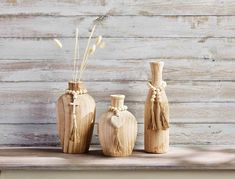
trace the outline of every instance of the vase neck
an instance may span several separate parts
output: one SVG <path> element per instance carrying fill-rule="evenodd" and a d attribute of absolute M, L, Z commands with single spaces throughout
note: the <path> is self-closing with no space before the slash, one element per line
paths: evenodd
<path fill-rule="evenodd" d="M 119 108 L 124 106 L 124 103 L 125 95 L 111 95 L 111 106 Z"/>
<path fill-rule="evenodd" d="M 150 63 L 151 73 L 151 82 L 153 86 L 157 86 L 161 85 L 162 79 L 162 75 L 164 64 L 164 62 L 160 61 L 158 62 L 152 62 Z"/>
<path fill-rule="evenodd" d="M 84 83 L 80 81 L 69 81 L 68 84 L 68 89 L 70 90 L 77 91 L 86 90 Z"/>

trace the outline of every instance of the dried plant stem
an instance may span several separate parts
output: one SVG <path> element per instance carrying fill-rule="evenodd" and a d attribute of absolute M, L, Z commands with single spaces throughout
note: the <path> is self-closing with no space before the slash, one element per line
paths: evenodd
<path fill-rule="evenodd" d="M 76 77 L 76 66 L 78 62 L 79 52 L 79 48 L 78 37 L 79 39 L 78 35 L 79 31 L 77 27 L 76 30 L 76 34 L 75 43 L 74 54 L 73 69 L 73 81 L 75 81 Z"/>
<path fill-rule="evenodd" d="M 87 61 L 89 54 L 90 53 L 87 53 L 85 58 L 83 66 L 81 70 L 82 72 L 80 77 L 79 75 L 79 82 L 80 80 L 80 79 L 82 75 L 82 74 L 84 71 L 87 65 Z"/>
<path fill-rule="evenodd" d="M 91 39 L 94 33 L 96 26 L 95 24 L 92 29 L 91 33 L 89 37 L 85 51 L 83 57 L 80 67 L 80 69 L 78 81 L 82 80 L 81 79 L 81 75 L 82 76 L 84 70 L 85 70 L 84 66 L 85 68 L 88 57 L 88 53 L 91 41 Z M 78 74 L 78 68 L 76 71 L 76 75 L 75 80 L 77 80 Z"/>

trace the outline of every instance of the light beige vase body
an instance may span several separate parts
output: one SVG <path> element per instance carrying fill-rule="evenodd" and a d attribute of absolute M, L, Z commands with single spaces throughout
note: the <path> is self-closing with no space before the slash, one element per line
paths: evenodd
<path fill-rule="evenodd" d="M 165 91 L 164 87 L 165 89 L 166 84 L 162 79 L 162 74 L 163 70 L 164 62 L 152 62 L 150 63 L 151 71 L 151 80 L 149 83 L 150 87 L 145 104 L 144 125 L 144 148 L 146 152 L 153 153 L 165 153 L 168 151 L 169 147 L 169 109 L 168 100 Z"/>
<path fill-rule="evenodd" d="M 98 131 L 100 143 L 102 147 L 103 153 L 104 155 L 109 156 L 127 156 L 132 154 L 133 148 L 134 148 L 137 135 L 137 122 L 134 116 L 128 111 L 126 109 L 124 105 L 124 100 L 125 96 L 123 95 L 111 95 L 111 106 L 115 109 L 120 109 L 120 111 L 116 111 L 116 113 L 113 111 L 109 109 L 108 111 L 103 113 L 99 119 Z M 126 110 L 121 110 L 124 109 Z"/>
<path fill-rule="evenodd" d="M 57 117 L 57 126 L 59 137 L 64 153 L 84 153 L 88 152 L 91 141 L 95 120 L 96 105 L 94 100 L 86 91 L 84 84 L 81 82 L 69 82 L 68 89 L 66 93 L 60 96 L 58 100 L 56 105 Z M 73 93 L 79 91 L 79 93 Z"/>

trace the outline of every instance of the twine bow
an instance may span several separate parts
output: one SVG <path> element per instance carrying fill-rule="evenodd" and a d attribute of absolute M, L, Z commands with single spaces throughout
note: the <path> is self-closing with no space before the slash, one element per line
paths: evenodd
<path fill-rule="evenodd" d="M 155 87 L 152 85 L 150 81 L 147 83 L 152 91 L 152 95 L 150 100 L 151 102 L 151 117 L 150 122 L 148 126 L 148 129 L 153 130 L 165 130 L 170 127 L 169 126 L 168 120 L 166 114 L 166 106 L 162 100 L 162 93 L 167 85 L 165 81 L 162 81 L 160 85 Z M 156 114 L 155 111 L 155 107 L 156 109 Z"/>

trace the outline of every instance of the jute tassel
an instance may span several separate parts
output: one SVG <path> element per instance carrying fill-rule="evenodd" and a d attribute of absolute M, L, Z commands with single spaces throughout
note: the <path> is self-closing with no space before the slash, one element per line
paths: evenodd
<path fill-rule="evenodd" d="M 72 104 L 71 102 L 70 105 L 72 105 L 72 118 L 71 123 L 72 121 L 69 140 L 69 152 L 72 153 L 76 151 L 78 149 L 76 149 L 78 145 L 75 145 L 80 143 L 80 136 L 78 130 L 77 118 L 76 113 L 76 102 L 79 94 L 84 94 L 87 92 L 85 91 L 78 91 L 70 90 L 66 90 L 66 93 L 71 94 L 73 98 Z"/>
<path fill-rule="evenodd" d="M 150 122 L 148 126 L 148 129 L 155 130 L 165 130 L 169 128 L 169 125 L 167 117 L 166 110 L 164 103 L 161 100 L 162 96 L 162 92 L 165 88 L 166 86 L 166 82 L 162 81 L 161 85 L 156 87 L 153 86 L 149 80 L 148 84 L 149 86 L 152 90 L 152 95 L 150 101 L 151 99 L 151 117 Z M 156 99 L 157 97 L 157 101 Z"/>
<path fill-rule="evenodd" d="M 122 146 L 121 141 L 119 135 L 119 129 L 117 128 L 115 128 L 114 133 L 114 146 L 117 146 L 115 147 L 116 149 L 117 150 L 114 152 L 119 153 L 121 152 L 123 147 Z"/>
<path fill-rule="evenodd" d="M 115 147 L 115 152 L 118 153 L 122 152 L 123 148 L 119 135 L 119 128 L 121 128 L 123 124 L 123 120 L 120 120 L 119 116 L 121 111 L 125 111 L 127 110 L 127 106 L 124 106 L 119 108 L 112 106 L 110 106 L 109 109 L 109 111 L 112 111 L 114 115 L 113 117 L 112 115 L 111 122 L 114 128 L 114 134 L 113 143 Z"/>
<path fill-rule="evenodd" d="M 70 142 L 69 140 L 70 145 L 69 147 L 71 152 L 75 152 L 77 149 L 76 150 L 77 146 L 78 145 L 75 145 L 80 143 L 80 136 L 78 132 L 78 128 L 76 123 L 78 123 L 74 121 L 76 121 L 76 118 L 73 118 L 73 122 L 74 120 L 72 127 L 70 135 L 70 140 L 69 138 Z"/>

